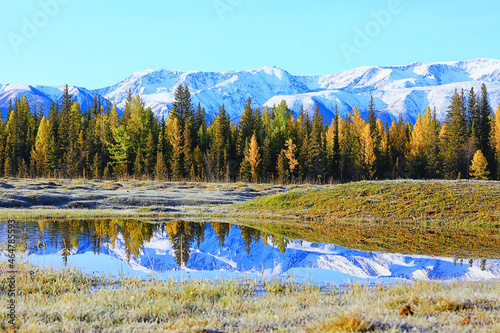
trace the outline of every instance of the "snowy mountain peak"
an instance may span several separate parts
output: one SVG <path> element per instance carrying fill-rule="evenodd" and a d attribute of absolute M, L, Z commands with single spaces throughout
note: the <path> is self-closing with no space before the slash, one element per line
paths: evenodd
<path fill-rule="evenodd" d="M 123 108 L 129 90 L 135 95 L 140 94 L 147 105 L 159 116 L 167 115 L 175 98 L 175 90 L 179 84 L 187 85 L 191 92 L 194 106 L 199 103 L 205 108 L 208 115 L 214 117 L 223 103 L 232 119 L 237 119 L 241 114 L 248 96 L 252 98 L 252 107 L 273 106 L 284 100 L 293 111 L 297 113 L 302 105 L 311 113 L 317 103 L 327 118 L 332 117 L 336 105 L 339 109 L 340 115 L 344 115 L 357 105 L 362 114 L 366 112 L 370 96 L 374 96 L 378 115 L 383 118 L 393 119 L 403 114 L 407 121 L 415 121 L 417 113 L 422 113 L 427 106 L 437 107 L 439 119 L 444 119 L 446 108 L 455 89 L 468 91 L 472 86 L 478 92 L 483 82 L 487 86 L 491 105 L 496 106 L 500 101 L 500 60 L 481 58 L 471 60 L 428 63 L 417 62 L 398 66 L 366 66 L 328 75 L 296 76 L 275 66 L 267 66 L 250 70 L 219 72 L 189 71 L 185 72 L 160 69 L 154 69 L 133 73 L 117 84 L 104 88 L 90 91 L 83 88 L 72 87 L 71 92 L 81 104 L 87 105 L 96 93 Z M 62 93 L 62 87 L 31 86 L 26 85 L 0 84 L 0 108 L 7 108 L 9 100 L 26 95 L 32 103 L 44 104 L 44 109 L 48 110 L 50 100 L 59 98 Z"/>

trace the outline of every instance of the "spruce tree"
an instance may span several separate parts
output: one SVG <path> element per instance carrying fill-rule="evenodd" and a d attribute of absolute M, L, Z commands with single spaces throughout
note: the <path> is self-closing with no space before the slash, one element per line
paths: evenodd
<path fill-rule="evenodd" d="M 466 165 L 464 165 L 464 145 L 467 140 L 467 123 L 463 93 L 460 95 L 456 89 L 452 98 L 446 114 L 446 121 L 447 125 L 446 130 L 446 134 L 443 139 L 442 144 L 442 149 L 445 177 L 454 179 L 459 171 L 462 175 L 466 174 Z"/>
<path fill-rule="evenodd" d="M 491 107 L 489 103 L 488 92 L 485 84 L 483 83 L 481 87 L 481 95 L 479 111 L 478 137 L 479 139 L 479 148 L 490 163 L 493 159 L 490 143 L 491 125 L 491 120 L 492 112 Z"/>
<path fill-rule="evenodd" d="M 377 127 L 376 128 L 376 123 L 377 119 L 375 113 L 375 103 L 372 95 L 370 101 L 369 105 L 368 120 L 368 124 L 370 125 L 370 129 L 371 133 L 376 133 Z"/>

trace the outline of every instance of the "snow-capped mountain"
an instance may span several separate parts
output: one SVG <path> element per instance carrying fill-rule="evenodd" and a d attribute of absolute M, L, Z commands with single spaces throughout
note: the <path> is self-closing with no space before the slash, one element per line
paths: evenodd
<path fill-rule="evenodd" d="M 0 84 L 0 109 L 2 112 L 2 119 L 6 116 L 6 111 L 8 108 L 10 99 L 13 101 L 17 98 L 27 97 L 29 101 L 30 107 L 32 107 L 36 104 L 38 108 L 42 106 L 45 114 L 48 115 L 52 101 L 59 100 L 63 95 L 65 87 L 63 86 L 35 86 L 19 84 Z M 69 93 L 73 96 L 73 100 L 79 103 L 82 110 L 88 109 L 86 108 L 92 105 L 94 98 L 96 94 L 92 91 L 79 87 L 69 86 Z M 104 105 L 106 101 L 103 97 L 100 102 Z"/>
<path fill-rule="evenodd" d="M 457 262 L 450 258 L 440 258 L 384 253 L 371 253 L 325 244 L 314 244 L 309 242 L 291 241 L 283 254 L 270 237 L 266 245 L 262 239 L 254 240 L 250 245 L 250 253 L 247 252 L 241 232 L 238 227 L 231 227 L 222 247 L 214 230 L 207 224 L 201 242 L 194 241 L 190 243 L 189 259 L 181 271 L 176 261 L 176 251 L 173 244 L 164 233 L 157 232 L 143 247 L 137 256 L 127 255 L 126 246 L 123 236 L 119 235 L 113 246 L 106 242 L 97 249 L 93 247 L 90 238 L 81 237 L 77 247 L 73 248 L 67 258 L 67 265 L 81 270 L 85 273 L 110 276 L 124 275 L 145 278 L 150 277 L 184 279 L 243 277 L 262 278 L 291 276 L 298 281 L 311 281 L 317 283 L 342 283 L 348 281 L 375 282 L 389 282 L 399 280 L 448 280 L 452 279 L 479 280 L 500 280 L 500 260 L 475 261 L 471 264 L 467 261 Z M 30 250 L 23 255 L 28 261 L 41 266 L 63 267 L 62 250 L 50 241 L 50 236 L 44 235 L 46 247 Z"/>
<path fill-rule="evenodd" d="M 356 105 L 364 113 L 367 109 L 370 96 L 374 97 L 379 116 L 383 118 L 396 118 L 402 113 L 407 120 L 414 121 L 418 112 L 422 113 L 427 106 L 436 107 L 440 120 L 444 118 L 449 101 L 455 89 L 464 89 L 467 93 L 471 86 L 479 93 L 481 85 L 485 83 L 489 91 L 490 103 L 494 107 L 500 103 L 500 60 L 488 59 L 475 59 L 467 61 L 428 63 L 414 63 L 402 66 L 381 67 L 377 66 L 357 68 L 334 74 L 311 76 L 295 76 L 282 69 L 270 66 L 254 70 L 221 72 L 183 72 L 164 70 L 149 70 L 135 73 L 113 86 L 90 91 L 82 88 L 72 88 L 78 93 L 77 100 L 98 94 L 123 108 L 129 88 L 133 95 L 139 94 L 158 116 L 165 116 L 172 106 L 175 90 L 179 84 L 187 85 L 191 92 L 195 107 L 199 102 L 213 118 L 223 103 L 231 118 L 236 119 L 240 116 L 247 98 L 252 97 L 253 107 L 274 106 L 285 100 L 290 108 L 297 114 L 302 104 L 310 113 L 318 103 L 325 116 L 331 119 L 336 105 L 343 116 Z M 9 99 L 23 95 L 42 101 L 59 96 L 62 87 L 52 87 L 13 85 L 0 85 L 0 107 L 5 108 Z"/>

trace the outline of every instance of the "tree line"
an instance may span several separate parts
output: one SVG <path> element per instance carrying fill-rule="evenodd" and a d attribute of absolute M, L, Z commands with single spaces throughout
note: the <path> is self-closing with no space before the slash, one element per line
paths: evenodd
<path fill-rule="evenodd" d="M 223 104 L 214 120 L 207 121 L 205 109 L 200 106 L 194 107 L 188 87 L 180 84 L 175 91 L 175 100 L 167 118 L 158 119 L 139 96 L 133 97 L 129 91 L 121 117 L 114 104 L 102 103 L 101 96 L 96 96 L 91 106 L 84 110 L 73 99 L 67 85 L 61 99 L 52 102 L 47 118 L 41 105 L 31 107 L 26 97 L 10 101 L 5 122 L 0 119 L 0 176 L 117 179 L 130 177 L 163 180 L 294 182 L 305 181 L 318 183 L 370 179 L 416 178 L 467 179 L 500 179 L 500 104 L 495 113 L 489 103 L 487 88 L 484 84 L 477 95 L 472 87 L 468 93 L 456 90 L 449 103 L 443 124 L 436 118 L 436 109 L 427 108 L 423 114 L 418 114 L 415 124 L 404 122 L 402 116 L 389 124 L 376 117 L 376 107 L 372 96 L 367 119 L 362 117 L 356 106 L 344 118 L 338 115 L 337 108 L 331 124 L 326 123 L 318 104 L 311 118 L 302 107 L 296 117 L 283 100 L 278 106 L 252 109 L 249 97 L 238 122 L 231 122 Z"/>

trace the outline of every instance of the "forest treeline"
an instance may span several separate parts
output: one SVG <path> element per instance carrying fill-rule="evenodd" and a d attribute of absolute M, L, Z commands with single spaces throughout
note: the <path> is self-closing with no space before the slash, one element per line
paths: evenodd
<path fill-rule="evenodd" d="M 93 104 L 83 111 L 73 99 L 67 86 L 61 99 L 52 102 L 47 118 L 41 105 L 31 107 L 26 96 L 10 102 L 5 122 L 0 119 L 0 176 L 120 179 L 130 177 L 163 180 L 243 181 L 295 181 L 324 182 L 369 179 L 415 178 L 424 179 L 434 178 L 455 179 L 461 178 L 500 179 L 500 104 L 495 113 L 489 103 L 487 90 L 485 84 L 477 94 L 472 87 L 468 93 L 456 90 L 447 109 L 445 122 L 441 123 L 436 117 L 436 109 L 427 108 L 423 114 L 419 114 L 414 126 L 402 119 L 389 123 L 377 118 L 375 105 L 372 97 L 367 119 L 363 118 L 356 107 L 344 117 L 339 116 L 336 109 L 332 122 L 327 124 L 318 105 L 312 117 L 302 108 L 296 118 L 284 101 L 272 108 L 252 109 L 250 97 L 238 122 L 232 122 L 222 105 L 215 119 L 208 121 L 204 110 L 200 105 L 195 109 L 187 86 L 179 85 L 175 92 L 175 101 L 167 119 L 157 119 L 139 96 L 134 96 L 129 92 L 121 118 L 114 104 L 103 105 L 100 96 L 95 96 Z"/>

